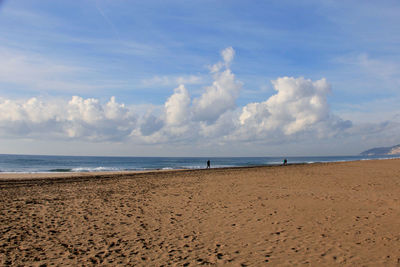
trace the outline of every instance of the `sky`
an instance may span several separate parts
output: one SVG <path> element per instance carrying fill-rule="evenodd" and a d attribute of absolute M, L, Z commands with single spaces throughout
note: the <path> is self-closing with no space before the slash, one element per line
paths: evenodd
<path fill-rule="evenodd" d="M 233 0 L 153 1 L 90 0 L 74 1 L 0 0 L 0 154 L 98 155 L 113 156 L 297 156 L 354 155 L 373 147 L 400 144 L 400 15 L 400 1 L 334 1 L 329 0 L 237 1 Z"/>

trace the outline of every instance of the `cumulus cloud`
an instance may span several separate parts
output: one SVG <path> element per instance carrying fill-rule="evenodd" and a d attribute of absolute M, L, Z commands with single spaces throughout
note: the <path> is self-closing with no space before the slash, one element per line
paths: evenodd
<path fill-rule="evenodd" d="M 223 114 L 227 111 L 236 108 L 236 100 L 242 87 L 241 83 L 235 79 L 235 75 L 230 71 L 229 66 L 232 61 L 234 56 L 234 49 L 230 47 L 222 51 L 223 63 L 217 63 L 212 69 L 214 81 L 211 86 L 205 87 L 205 92 L 198 98 L 194 99 L 193 104 L 193 115 L 196 120 L 204 121 L 210 123 L 215 121 Z M 221 66 L 226 66 L 224 71 Z"/>
<path fill-rule="evenodd" d="M 273 131 L 278 130 L 287 135 L 291 135 L 315 125 L 316 123 L 330 119 L 329 108 L 327 104 L 327 95 L 330 91 L 330 87 L 326 80 L 322 79 L 314 82 L 303 78 L 283 77 L 272 82 L 277 93 L 264 102 L 258 103 L 252 103 L 245 106 L 239 119 L 242 126 L 248 126 L 254 128 L 259 128 L 260 131 Z"/>
<path fill-rule="evenodd" d="M 21 137 L 49 136 L 55 138 L 78 138 L 95 141 L 109 140 L 114 141 L 119 140 L 129 135 L 135 125 L 136 118 L 129 109 L 123 104 L 118 104 L 113 96 L 108 103 L 101 104 L 98 99 L 91 98 L 87 99 L 77 96 L 73 96 L 71 100 L 67 102 L 54 100 L 46 102 L 33 98 L 24 101 L 6 100 L 2 99 L 0 102 L 0 134 L 4 136 Z"/>
<path fill-rule="evenodd" d="M 69 137 L 77 138 L 81 137 L 94 140 L 120 140 L 129 135 L 135 125 L 135 116 L 126 108 L 124 104 L 118 104 L 113 96 L 107 104 L 102 104 L 96 99 L 91 98 L 85 99 L 74 95 L 66 107 L 66 112 L 67 116 L 65 122 L 65 131 Z"/>
<path fill-rule="evenodd" d="M 186 123 L 190 116 L 189 108 L 190 102 L 190 97 L 188 92 L 184 85 L 180 85 L 179 87 L 174 90 L 174 94 L 169 97 L 165 104 L 165 120 L 168 125 L 178 126 Z"/>
<path fill-rule="evenodd" d="M 362 126 L 355 126 L 351 123 L 331 113 L 327 100 L 332 88 L 325 78 L 315 81 L 301 77 L 282 77 L 272 81 L 275 93 L 264 101 L 251 103 L 241 107 L 237 106 L 236 101 L 243 86 L 230 69 L 236 52 L 230 47 L 221 52 L 222 61 L 217 63 L 209 69 L 213 81 L 209 86 L 205 86 L 198 97 L 191 98 L 188 88 L 183 84 L 176 87 L 163 106 L 157 108 L 155 113 L 151 109 L 137 114 L 137 107 L 124 105 L 112 97 L 105 103 L 98 99 L 73 96 L 69 101 L 29 99 L 24 101 L 0 99 L 0 135 L 4 137 L 21 138 L 46 138 L 117 142 L 121 141 L 132 142 L 136 144 L 174 143 L 187 144 L 200 144 L 206 140 L 208 144 L 233 144 L 239 142 L 257 142 L 274 144 L 282 142 L 292 142 L 304 139 L 311 140 L 318 138 L 338 138 L 350 135 L 366 136 L 366 131 L 374 135 L 382 131 L 395 131 L 399 124 L 388 123 L 380 125 L 370 124 Z"/>
<path fill-rule="evenodd" d="M 25 137 L 30 135 L 35 132 L 38 133 L 48 128 L 50 124 L 56 128 L 60 119 L 61 112 L 57 104 L 53 103 L 46 104 L 35 98 L 32 98 L 26 101 L 14 101 L 6 99 L 0 99 L 0 133 L 2 136 L 13 137 Z"/>
<path fill-rule="evenodd" d="M 205 88 L 205 92 L 198 98 L 194 99 L 193 104 L 193 110 L 195 120 L 205 121 L 211 123 L 218 119 L 223 113 L 236 107 L 236 99 L 238 98 L 241 87 L 241 83 L 237 82 L 233 73 L 228 69 L 226 71 L 215 73 L 215 80 L 212 85 Z"/>
<path fill-rule="evenodd" d="M 164 105 L 163 113 L 158 116 L 156 127 L 152 127 L 156 120 L 152 115 L 149 120 L 143 120 L 142 129 L 139 131 L 134 131 L 132 137 L 136 140 L 141 140 L 148 143 L 169 142 L 195 142 L 199 141 L 203 138 L 212 136 L 216 137 L 226 133 L 233 127 L 228 126 L 232 122 L 231 114 L 237 107 L 235 103 L 242 85 L 235 77 L 229 68 L 234 56 L 234 49 L 230 47 L 221 52 L 222 61 L 217 63 L 210 70 L 213 81 L 211 85 L 204 87 L 202 92 L 199 97 L 192 99 L 187 88 L 182 84 L 177 87 L 172 95 L 167 100 Z M 148 131 L 144 130 L 148 125 L 151 130 Z M 227 120 L 228 116 L 231 119 Z"/>
<path fill-rule="evenodd" d="M 235 53 L 233 48 L 229 47 L 221 52 L 222 61 L 217 63 L 210 68 L 211 74 L 214 80 L 210 86 L 206 86 L 200 96 L 191 100 L 188 91 L 183 85 L 179 86 L 165 103 L 163 119 L 165 124 L 156 131 L 152 139 L 146 138 L 146 140 L 181 140 L 200 141 L 204 139 L 210 139 L 218 143 L 224 142 L 264 140 L 269 143 L 283 140 L 295 140 L 304 135 L 320 138 L 334 136 L 350 127 L 352 122 L 342 120 L 330 112 L 327 98 L 331 90 L 329 83 L 324 79 L 313 81 L 305 78 L 283 77 L 272 81 L 276 93 L 263 102 L 250 103 L 243 107 L 237 107 L 236 102 L 243 84 L 236 79 L 230 68 Z"/>

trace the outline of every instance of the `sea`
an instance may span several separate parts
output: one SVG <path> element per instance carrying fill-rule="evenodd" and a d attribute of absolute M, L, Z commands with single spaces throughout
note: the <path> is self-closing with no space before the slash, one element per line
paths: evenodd
<path fill-rule="evenodd" d="M 206 168 L 206 163 L 209 159 L 211 163 L 211 168 L 237 167 L 248 166 L 258 166 L 279 165 L 286 158 L 289 164 L 301 163 L 305 164 L 309 164 L 321 162 L 340 162 L 379 159 L 400 158 L 400 155 L 386 156 L 324 156 L 306 157 L 115 157 L 93 156 L 57 156 L 0 154 L 0 173 L 42 173 L 65 172 L 94 172 L 127 171 L 159 170 L 178 169 L 199 169 Z"/>

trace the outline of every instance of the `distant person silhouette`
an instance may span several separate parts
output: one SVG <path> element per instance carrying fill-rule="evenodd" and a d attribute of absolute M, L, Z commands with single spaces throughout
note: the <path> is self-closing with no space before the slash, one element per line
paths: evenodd
<path fill-rule="evenodd" d="M 210 167 L 210 160 L 208 160 L 207 163 L 207 169 L 211 168 Z"/>
<path fill-rule="evenodd" d="M 286 157 L 283 161 L 283 165 L 286 166 L 287 165 L 287 161 Z"/>

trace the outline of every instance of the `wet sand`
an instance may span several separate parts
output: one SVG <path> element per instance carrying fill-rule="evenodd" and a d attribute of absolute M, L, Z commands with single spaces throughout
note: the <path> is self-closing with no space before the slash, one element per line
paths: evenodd
<path fill-rule="evenodd" d="M 328 266 L 336 265 L 355 266 L 400 266 L 400 159 L 388 160 L 266 167 L 169 171 L 138 173 L 76 174 L 72 177 L 64 174 L 59 177 L 1 177 L 0 182 L 0 266 L 23 265 L 41 266 L 64 265 L 159 266 L 165 265 L 191 266 L 212 264 L 234 266 L 295 265 Z"/>

